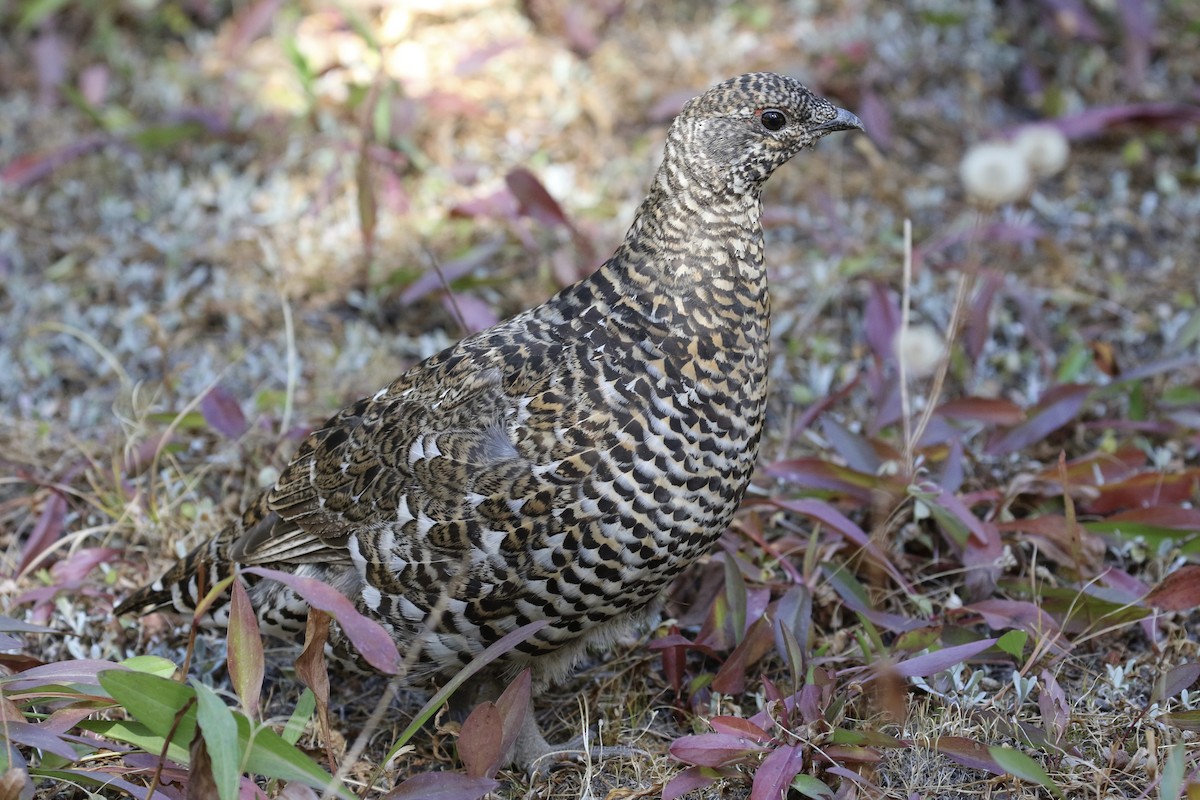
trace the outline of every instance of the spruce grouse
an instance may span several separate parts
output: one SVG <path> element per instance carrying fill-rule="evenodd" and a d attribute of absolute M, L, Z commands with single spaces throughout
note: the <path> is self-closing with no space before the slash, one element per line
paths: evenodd
<path fill-rule="evenodd" d="M 827 133 L 861 127 L 860 121 L 790 78 L 754 72 L 728 80 L 687 103 L 669 129 L 663 161 L 623 243 L 597 271 L 534 308 L 463 340 L 412 368 L 385 388 L 341 411 L 308 437 L 274 486 L 260 494 L 237 521 L 118 607 L 117 613 L 165 607 L 189 614 L 208 586 L 239 565 L 269 566 L 320 579 L 337 588 L 389 629 L 402 652 L 420 651 L 411 682 L 418 685 L 452 674 L 504 634 L 537 619 L 550 623 L 498 662 L 501 675 L 529 665 L 540 686 L 563 678 L 589 646 L 600 647 L 651 611 L 668 582 L 707 551 L 727 526 L 748 484 L 758 452 L 767 392 L 769 302 L 763 258 L 760 191 L 774 170 Z M 250 594 L 265 630 L 285 637 L 302 638 L 308 608 L 278 582 L 254 582 Z M 549 748 L 529 714 L 513 760 L 525 766 Z"/>

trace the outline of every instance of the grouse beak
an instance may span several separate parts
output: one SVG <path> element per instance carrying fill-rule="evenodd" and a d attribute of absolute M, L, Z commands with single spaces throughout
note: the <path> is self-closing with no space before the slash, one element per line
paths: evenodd
<path fill-rule="evenodd" d="M 836 108 L 837 113 L 834 119 L 817 126 L 813 129 L 813 133 L 820 135 L 839 131 L 855 129 L 861 130 L 865 130 L 860 119 L 854 114 L 842 108 Z"/>

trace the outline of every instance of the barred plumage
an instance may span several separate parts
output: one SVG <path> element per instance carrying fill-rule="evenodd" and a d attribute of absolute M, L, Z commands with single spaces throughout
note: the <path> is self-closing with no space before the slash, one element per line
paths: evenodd
<path fill-rule="evenodd" d="M 531 666 L 542 683 L 562 678 L 589 644 L 601 644 L 652 608 L 667 582 L 708 550 L 729 522 L 746 488 L 758 451 L 766 400 L 769 306 L 763 259 L 760 189 L 774 170 L 825 133 L 861 126 L 856 118 L 786 77 L 758 72 L 728 80 L 688 103 L 669 130 L 664 160 L 624 242 L 598 271 L 535 308 L 464 340 L 409 370 L 384 389 L 342 411 L 309 437 L 274 486 L 257 497 L 240 519 L 121 606 L 118 612 L 149 607 L 195 608 L 200 581 L 209 586 L 237 564 L 270 566 L 316 577 L 334 585 L 388 627 L 404 650 L 420 649 L 420 678 L 450 674 L 505 634 L 535 619 L 551 623 L 506 658 L 501 668 Z M 263 624 L 277 634 L 296 637 L 304 630 L 305 604 L 277 583 L 261 582 L 251 592 Z M 425 619 L 441 600 L 446 610 L 435 625 Z"/>

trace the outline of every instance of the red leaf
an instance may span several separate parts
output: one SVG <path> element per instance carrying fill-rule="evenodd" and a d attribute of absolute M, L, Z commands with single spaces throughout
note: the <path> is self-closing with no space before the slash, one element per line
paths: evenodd
<path fill-rule="evenodd" d="M 699 766 L 720 767 L 736 763 L 756 754 L 768 752 L 769 748 L 761 745 L 750 739 L 736 735 L 714 733 L 684 736 L 672 742 L 669 748 L 671 755 L 683 762 Z"/>
<path fill-rule="evenodd" d="M 1006 771 L 991 757 L 987 746 L 977 741 L 962 737 L 943 736 L 936 739 L 933 744 L 936 751 L 965 767 L 987 771 L 997 775 L 1006 775 Z"/>
<path fill-rule="evenodd" d="M 11 183 L 18 188 L 26 188 L 50 176 L 55 170 L 76 159 L 100 149 L 114 140 L 107 134 L 92 134 L 75 140 L 71 143 L 53 150 L 34 153 L 16 158 L 8 163 L 0 172 L 0 181 Z"/>
<path fill-rule="evenodd" d="M 676 775 L 662 788 L 662 800 L 677 800 L 687 794 L 707 787 L 716 781 L 716 777 L 705 774 L 703 768 L 693 766 L 685 769 Z"/>
<path fill-rule="evenodd" d="M 990 442 L 984 450 L 990 455 L 1001 456 L 1023 450 L 1047 438 L 1050 434 L 1066 425 L 1075 419 L 1093 388 L 1085 385 L 1069 384 L 1053 388 L 1047 392 L 1038 404 L 1034 413 L 1025 421 Z"/>
<path fill-rule="evenodd" d="M 501 713 L 493 702 L 485 701 L 474 708 L 462 725 L 457 744 L 458 753 L 468 776 L 475 778 L 490 777 L 498 767 L 497 763 L 503 754 L 503 721 Z"/>
<path fill-rule="evenodd" d="M 1144 600 L 1145 604 L 1168 611 L 1188 611 L 1200 606 L 1200 565 L 1187 564 L 1168 575 L 1150 593 Z"/>
<path fill-rule="evenodd" d="M 804 768 L 804 751 L 800 746 L 788 745 L 777 748 L 766 757 L 755 772 L 751 791 L 750 800 L 776 800 L 787 795 L 789 787 L 793 779 Z"/>
<path fill-rule="evenodd" d="M 517 200 L 520 213 L 547 225 L 571 228 L 571 224 L 559 204 L 549 193 L 537 177 L 527 169 L 519 167 L 506 174 L 505 181 L 507 188 Z"/>
<path fill-rule="evenodd" d="M 200 410 L 205 421 L 217 432 L 230 439 L 236 439 L 246 432 L 248 425 L 239 403 L 232 393 L 220 386 L 215 386 L 201 398 Z"/>
<path fill-rule="evenodd" d="M 494 777 L 496 772 L 510 761 L 516 742 L 528 716 L 531 712 L 531 670 L 526 667 L 502 693 L 495 703 L 502 717 L 503 737 L 500 757 L 493 765 L 486 777 Z"/>
<path fill-rule="evenodd" d="M 714 716 L 707 721 L 717 733 L 725 734 L 743 737 L 758 743 L 768 743 L 771 738 L 769 734 L 751 721 L 737 717 L 727 716 Z"/>
<path fill-rule="evenodd" d="M 998 639 L 990 638 L 966 644 L 946 647 L 939 650 L 906 659 L 894 665 L 891 669 L 904 677 L 924 677 L 949 668 L 965 661 L 992 646 Z"/>
<path fill-rule="evenodd" d="M 67 508 L 66 497 L 52 490 L 48 496 L 35 525 L 23 547 L 17 571 L 18 576 L 36 562 L 43 551 L 56 541 L 63 533 Z"/>
<path fill-rule="evenodd" d="M 1025 418 L 1025 413 L 1019 406 L 1010 401 L 997 398 L 966 397 L 942 403 L 935 412 L 951 419 L 986 423 L 1008 427 L 1021 423 Z"/>
<path fill-rule="evenodd" d="M 297 593 L 311 606 L 331 614 L 336 620 L 359 653 L 374 669 L 385 674 L 395 674 L 400 660 L 396 645 L 384 628 L 376 621 L 361 614 L 349 599 L 332 587 L 313 578 L 303 577 L 276 570 L 259 567 L 247 567 L 242 572 L 256 575 L 283 583 Z"/>
<path fill-rule="evenodd" d="M 1200 483 L 1200 468 L 1193 468 L 1170 474 L 1155 472 L 1139 474 L 1118 483 L 1100 487 L 1100 496 L 1093 500 L 1078 502 L 1082 509 L 1092 514 L 1107 514 L 1121 509 L 1134 508 L 1148 509 L 1152 507 L 1184 503 L 1190 499 Z"/>

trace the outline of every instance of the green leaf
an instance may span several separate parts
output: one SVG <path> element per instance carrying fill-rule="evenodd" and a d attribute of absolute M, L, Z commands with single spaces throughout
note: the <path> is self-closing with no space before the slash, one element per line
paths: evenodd
<path fill-rule="evenodd" d="M 255 612 L 242 581 L 236 580 L 232 585 L 227 642 L 227 662 L 231 679 L 238 697 L 241 701 L 243 711 L 250 717 L 257 716 L 264 673 L 264 656 L 262 638 Z"/>
<path fill-rule="evenodd" d="M 155 735 L 165 738 L 175 729 L 172 740 L 187 745 L 194 736 L 196 720 L 194 711 L 186 712 L 176 727 L 176 717 L 187 704 L 195 698 L 195 691 L 188 686 L 150 674 L 119 670 L 106 670 L 99 673 L 100 684 L 125 710 Z"/>
<path fill-rule="evenodd" d="M 825 784 L 815 777 L 805 774 L 799 774 L 791 781 L 791 788 L 803 795 L 814 800 L 826 800 L 834 797 L 833 791 Z"/>
<path fill-rule="evenodd" d="M 335 780 L 323 769 L 301 751 L 287 742 L 270 728 L 261 725 L 251 730 L 250 720 L 238 713 L 232 713 L 237 724 L 240 743 L 251 743 L 244 768 L 249 772 L 271 778 L 302 783 L 314 789 L 324 789 Z M 358 800 L 343 784 L 338 783 L 333 786 L 336 795 L 347 800 Z"/>
<path fill-rule="evenodd" d="M 139 673 L 148 674 L 168 679 L 174 675 L 178 668 L 172 661 L 158 656 L 148 655 L 138 655 L 126 659 L 119 663 L 129 669 Z"/>
<path fill-rule="evenodd" d="M 295 745 L 302 734 L 315 709 L 316 703 L 315 695 L 311 689 L 306 688 L 302 694 L 282 733 L 282 738 L 290 744 Z"/>
<path fill-rule="evenodd" d="M 69 0 L 34 0 L 26 6 L 17 26 L 17 31 L 23 33 L 33 29 L 39 25 L 62 8 L 66 6 Z"/>
<path fill-rule="evenodd" d="M 190 682 L 196 694 L 197 704 L 197 719 L 211 762 L 212 776 L 221 800 L 237 800 L 241 773 L 237 723 L 231 711 L 211 688 L 193 678 Z"/>
<path fill-rule="evenodd" d="M 995 762 L 1008 773 L 1018 778 L 1041 785 L 1056 797 L 1063 797 L 1062 793 L 1058 786 L 1054 784 L 1044 768 L 1034 759 L 1018 751 L 1007 747 L 992 746 L 988 748 L 988 753 Z"/>
<path fill-rule="evenodd" d="M 1017 630 L 1010 630 L 1002 635 L 996 642 L 996 646 L 1003 651 L 1011 655 L 1019 661 L 1023 658 L 1024 649 L 1028 639 L 1028 632 Z"/>
<path fill-rule="evenodd" d="M 729 604 L 731 628 L 735 644 L 741 644 L 746 632 L 748 598 L 745 580 L 733 557 L 727 554 L 724 561 L 725 589 Z"/>
<path fill-rule="evenodd" d="M 1186 742 L 1180 741 L 1171 750 L 1162 769 L 1158 793 L 1159 800 L 1179 800 L 1183 795 L 1183 786 L 1187 748 Z"/>
<path fill-rule="evenodd" d="M 91 720 L 84 720 L 77 724 L 79 728 L 93 732 L 100 736 L 133 745 L 156 756 L 163 752 L 165 736 L 157 735 L 150 731 L 148 727 L 138 722 Z M 168 759 L 180 764 L 187 764 L 190 759 L 187 743 L 181 745 L 176 738 L 167 748 L 166 755 Z"/>

